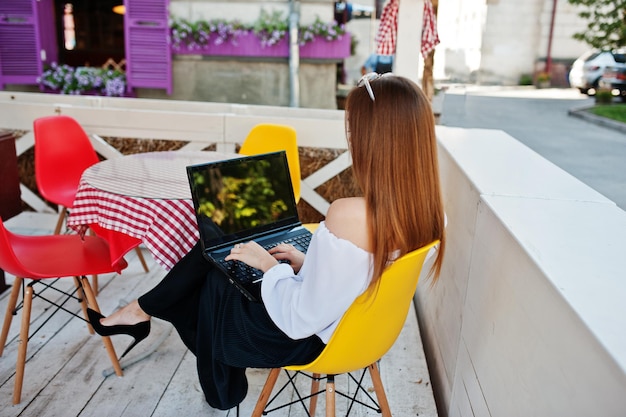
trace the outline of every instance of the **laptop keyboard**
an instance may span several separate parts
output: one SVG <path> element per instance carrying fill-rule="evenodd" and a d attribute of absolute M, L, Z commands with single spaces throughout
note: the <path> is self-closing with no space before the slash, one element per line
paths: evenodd
<path fill-rule="evenodd" d="M 231 275 L 235 277 L 241 282 L 260 282 L 263 276 L 263 272 L 240 261 L 227 261 L 223 259 L 218 261 Z M 308 249 L 312 235 L 310 234 L 294 237 L 278 243 L 279 244 L 284 243 L 293 245 L 297 250 L 304 252 Z M 267 251 L 278 244 L 272 243 L 271 244 L 263 246 Z"/>
<path fill-rule="evenodd" d="M 312 237 L 312 234 L 307 234 L 305 235 L 297 236 L 286 240 L 280 243 L 290 244 L 300 251 L 306 253 Z M 277 245 L 272 244 L 264 248 L 268 249 L 268 250 L 272 247 Z"/>

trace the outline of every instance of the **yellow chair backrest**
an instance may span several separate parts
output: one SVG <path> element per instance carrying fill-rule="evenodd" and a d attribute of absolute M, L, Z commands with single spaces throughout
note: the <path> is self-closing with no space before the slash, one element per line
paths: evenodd
<path fill-rule="evenodd" d="M 254 155 L 284 150 L 286 152 L 296 203 L 300 200 L 300 166 L 296 130 L 290 126 L 274 124 L 260 124 L 253 127 L 243 143 L 239 153 L 243 155 Z"/>
<path fill-rule="evenodd" d="M 378 288 L 372 288 L 373 294 L 367 291 L 356 299 L 344 315 L 326 347 L 317 359 L 309 364 L 300 366 L 288 366 L 284 369 L 304 371 L 321 374 L 340 374 L 364 368 L 377 361 L 391 348 L 401 331 L 406 319 L 427 252 L 439 242 L 435 241 L 396 260 L 383 274 Z"/>

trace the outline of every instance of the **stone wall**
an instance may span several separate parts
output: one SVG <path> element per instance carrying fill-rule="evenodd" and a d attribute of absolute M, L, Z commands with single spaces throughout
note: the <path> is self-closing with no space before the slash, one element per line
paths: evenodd
<path fill-rule="evenodd" d="M 185 100 L 210 102 L 288 106 L 290 102 L 289 69 L 288 60 L 283 58 L 225 58 L 197 55 L 175 55 L 173 61 L 173 94 L 168 96 L 164 90 L 150 89 L 138 89 L 136 97 L 145 98 Z M 300 107 L 308 108 L 337 109 L 336 97 L 337 87 L 336 81 L 337 63 L 331 60 L 325 61 L 300 61 L 299 72 L 300 98 Z"/>

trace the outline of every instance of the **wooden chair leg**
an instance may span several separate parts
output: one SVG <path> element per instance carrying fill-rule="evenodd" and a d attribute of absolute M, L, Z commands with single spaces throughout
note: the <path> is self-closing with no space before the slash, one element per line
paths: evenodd
<path fill-rule="evenodd" d="M 83 316 L 87 322 L 88 332 L 93 335 L 95 333 L 92 327 L 89 322 L 87 311 L 87 307 L 88 307 L 86 298 L 85 293 L 78 277 L 74 277 L 74 282 L 77 289 L 77 295 L 80 301 L 81 308 L 83 313 Z"/>
<path fill-rule="evenodd" d="M 29 326 L 30 322 L 33 291 L 32 286 L 26 286 L 23 303 L 22 314 L 22 319 L 20 331 L 20 344 L 18 350 L 13 398 L 13 404 L 19 404 L 21 400 L 21 395 L 24 376 L 25 365 L 29 333 Z"/>
<path fill-rule="evenodd" d="M 110 337 L 106 336 L 107 337 L 102 337 L 102 339 L 115 372 L 116 376 L 122 376 L 123 374 L 120 364 Z M 88 303 L 94 311 L 100 312 L 98 304 L 88 280 L 86 276 L 81 277 L 81 281 L 86 298 Z"/>
<path fill-rule="evenodd" d="M 98 275 L 92 275 L 92 282 L 91 280 L 92 291 L 93 291 L 95 296 L 98 296 L 99 292 Z"/>
<path fill-rule="evenodd" d="M 64 221 L 67 214 L 67 208 L 63 206 L 59 216 L 54 232 L 55 236 L 56 235 L 60 234 L 61 229 Z"/>
<path fill-rule="evenodd" d="M 386 396 L 380 375 L 378 364 L 375 362 L 368 367 L 373 384 L 376 395 L 383 417 L 391 417 L 390 407 Z"/>
<path fill-rule="evenodd" d="M 95 296 L 98 296 L 99 292 L 98 275 L 92 275 L 92 279 L 91 284 L 93 292 Z M 88 232 L 90 236 L 95 236 L 95 235 L 94 231 L 90 228 L 89 227 Z M 90 333 L 92 333 L 93 334 L 94 333 L 90 331 Z"/>
<path fill-rule="evenodd" d="M 141 249 L 138 247 L 135 248 L 138 258 L 140 261 L 144 270 L 145 273 L 149 272 L 149 269 L 146 262 L 142 252 L 141 253 Z"/>
<path fill-rule="evenodd" d="M 311 416 L 315 416 L 316 411 L 317 399 L 318 395 L 313 395 L 319 391 L 320 379 L 319 381 L 320 375 L 320 374 L 313 373 L 312 376 L 311 389 L 310 393 L 311 395 L 309 407 L 309 413 Z"/>
<path fill-rule="evenodd" d="M 270 372 L 262 390 L 260 394 L 255 407 L 251 416 L 252 417 L 260 417 L 262 414 L 268 402 L 275 384 L 282 368 L 273 368 Z"/>
<path fill-rule="evenodd" d="M 6 312 L 2 329 L 2 333 L 0 335 L 0 356 L 2 356 L 12 321 L 14 311 L 22 284 L 23 278 L 19 277 L 15 277 L 12 288 L 10 296 L 8 302 Z"/>
<path fill-rule="evenodd" d="M 326 385 L 326 417 L 335 417 L 335 384 L 334 375 L 328 375 Z"/>

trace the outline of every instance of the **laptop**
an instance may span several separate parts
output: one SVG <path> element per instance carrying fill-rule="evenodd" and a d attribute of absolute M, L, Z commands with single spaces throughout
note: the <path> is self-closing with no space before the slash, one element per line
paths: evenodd
<path fill-rule="evenodd" d="M 247 298 L 253 301 L 261 301 L 260 290 L 263 273 L 241 262 L 224 260 L 235 244 L 253 240 L 262 246 L 269 248 L 283 242 L 291 243 L 301 251 L 306 252 L 312 234 L 301 224 L 298 215 L 285 151 L 276 152 L 188 166 L 187 171 L 204 256 L 227 275 L 229 279 Z"/>

